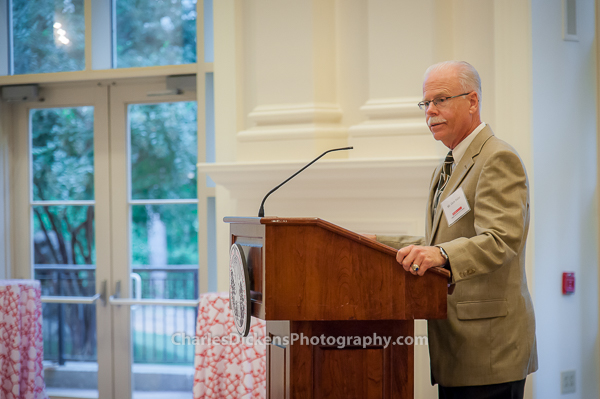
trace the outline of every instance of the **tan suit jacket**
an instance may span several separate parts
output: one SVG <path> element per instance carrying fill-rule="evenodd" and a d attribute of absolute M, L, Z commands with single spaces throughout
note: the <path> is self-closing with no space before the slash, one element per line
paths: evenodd
<path fill-rule="evenodd" d="M 442 165 L 437 168 L 432 177 L 427 208 L 426 237 L 400 236 L 377 236 L 378 241 L 399 249 L 409 244 L 437 245 L 442 247 L 448 254 L 455 290 L 448 298 L 448 319 L 428 321 L 429 346 L 431 362 L 432 383 L 438 383 L 444 386 L 463 386 L 484 385 L 521 380 L 538 368 L 534 312 L 525 274 L 525 247 L 529 223 L 529 199 L 528 180 L 524 166 L 516 151 L 509 145 L 496 137 L 487 125 L 473 141 L 456 167 L 440 200 L 440 204 L 459 187 L 463 189 L 471 210 L 449 227 L 440 205 L 432 217 L 432 202 Z"/>

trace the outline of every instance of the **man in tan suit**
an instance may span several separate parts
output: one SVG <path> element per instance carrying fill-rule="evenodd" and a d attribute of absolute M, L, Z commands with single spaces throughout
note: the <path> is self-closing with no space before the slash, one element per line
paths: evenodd
<path fill-rule="evenodd" d="M 453 294 L 448 296 L 448 317 L 444 320 L 430 320 L 428 326 L 432 384 L 439 383 L 439 398 L 523 398 L 526 375 L 537 370 L 537 357 L 534 312 L 525 276 L 525 247 L 528 230 L 530 209 L 527 174 L 520 157 L 510 145 L 495 137 L 491 128 L 480 120 L 481 83 L 477 71 L 468 63 L 452 61 L 434 65 L 427 70 L 423 86 L 423 100 L 418 106 L 425 111 L 427 124 L 435 139 L 441 141 L 451 150 L 444 163 L 437 168 L 432 177 L 426 213 L 426 237 L 390 236 L 376 236 L 378 241 L 399 249 L 397 259 L 406 271 L 421 276 L 431 267 L 446 267 L 452 274 Z"/>

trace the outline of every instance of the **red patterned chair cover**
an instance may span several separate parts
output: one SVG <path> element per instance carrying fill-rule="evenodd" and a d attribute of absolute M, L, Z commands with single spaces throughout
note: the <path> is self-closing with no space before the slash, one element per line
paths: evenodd
<path fill-rule="evenodd" d="M 43 375 L 43 346 L 41 300 L 41 290 L 39 281 L 29 280 L 0 280 L 0 399 L 47 399 Z"/>
<path fill-rule="evenodd" d="M 252 318 L 250 333 L 246 338 L 249 342 L 242 342 L 236 331 L 233 318 L 229 308 L 228 293 L 212 293 L 202 295 L 199 307 L 196 336 L 198 341 L 195 348 L 195 371 L 193 391 L 195 399 L 221 398 L 234 399 L 266 398 L 266 348 L 264 342 L 266 323 L 261 320 Z M 252 344 L 251 340 L 262 342 Z M 229 342 L 218 342 L 224 340 Z"/>

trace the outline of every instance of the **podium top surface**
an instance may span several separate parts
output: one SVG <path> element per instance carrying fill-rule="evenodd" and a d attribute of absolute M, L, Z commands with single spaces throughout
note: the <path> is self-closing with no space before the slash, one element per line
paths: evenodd
<path fill-rule="evenodd" d="M 289 225 L 315 225 L 320 227 L 377 250 L 380 252 L 395 256 L 397 252 L 396 249 L 376 241 L 370 239 L 358 233 L 349 230 L 319 218 L 313 217 L 226 217 L 222 220 L 226 223 L 235 224 L 240 223 L 242 224 L 280 226 Z M 428 271 L 445 277 L 450 279 L 450 271 L 437 267 L 428 269 Z"/>

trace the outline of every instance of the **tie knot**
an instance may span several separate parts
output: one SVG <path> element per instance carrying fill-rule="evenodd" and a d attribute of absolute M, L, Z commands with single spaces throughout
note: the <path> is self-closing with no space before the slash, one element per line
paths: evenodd
<path fill-rule="evenodd" d="M 452 156 L 452 151 L 449 151 L 446 157 L 444 162 L 447 163 L 453 163 L 454 161 L 453 154 Z"/>

